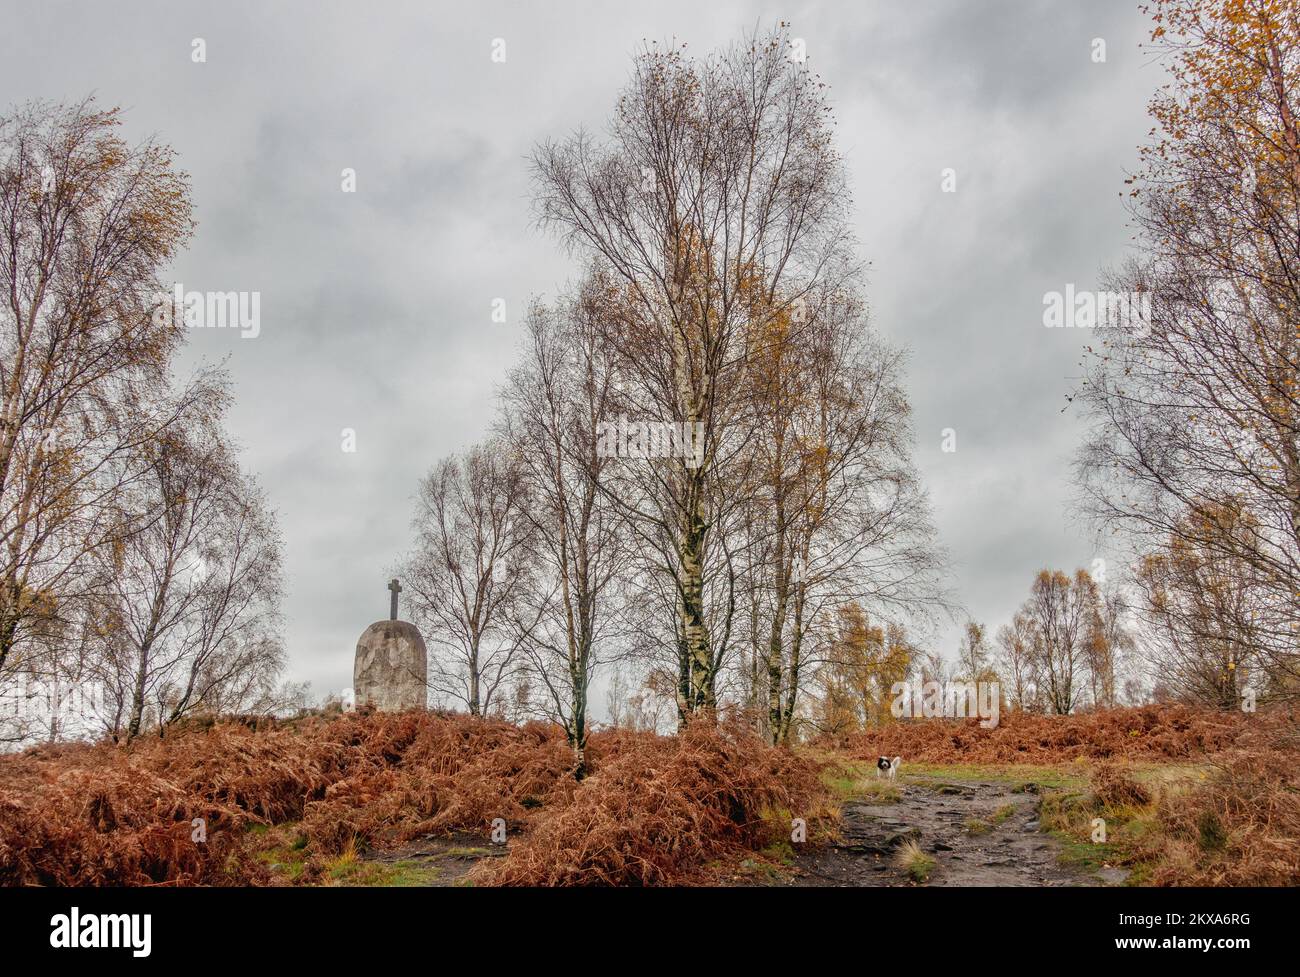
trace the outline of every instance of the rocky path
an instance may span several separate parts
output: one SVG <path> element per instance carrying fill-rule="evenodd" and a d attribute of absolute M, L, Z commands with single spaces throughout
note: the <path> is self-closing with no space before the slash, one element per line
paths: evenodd
<path fill-rule="evenodd" d="M 888 887 L 916 884 L 894 864 L 895 849 L 912 839 L 938 863 L 924 884 L 932 886 L 1038 886 L 1103 885 L 1113 881 L 1062 866 L 1058 861 L 1059 843 L 1038 829 L 1038 795 L 1032 786 L 1016 791 L 1011 785 L 973 781 L 937 780 L 898 784 L 899 801 L 889 804 L 866 798 L 845 804 L 840 840 L 832 846 L 798 856 L 789 885 L 802 886 Z"/>

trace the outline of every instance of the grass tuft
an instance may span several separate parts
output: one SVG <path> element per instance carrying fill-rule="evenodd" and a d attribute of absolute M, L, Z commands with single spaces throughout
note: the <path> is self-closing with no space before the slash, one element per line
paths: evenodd
<path fill-rule="evenodd" d="M 895 864 L 915 882 L 921 884 L 926 882 L 937 865 L 936 860 L 922 849 L 915 840 L 907 842 L 900 846 L 895 855 Z"/>

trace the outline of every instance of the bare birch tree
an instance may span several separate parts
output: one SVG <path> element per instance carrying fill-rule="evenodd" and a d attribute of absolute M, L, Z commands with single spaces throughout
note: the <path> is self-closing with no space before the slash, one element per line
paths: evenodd
<path fill-rule="evenodd" d="M 145 466 L 127 463 L 142 456 L 140 449 L 175 423 L 176 413 L 161 406 L 169 359 L 184 337 L 159 311 L 159 272 L 189 236 L 192 227 L 187 179 L 174 168 L 171 150 L 151 142 L 131 148 L 117 136 L 118 110 L 99 110 L 90 101 L 70 106 L 31 104 L 0 120 L 0 409 L 0 682 L 16 665 L 10 656 L 23 649 L 26 669 L 68 623 L 91 554 L 121 532 L 111 500 L 123 484 L 146 477 Z"/>
<path fill-rule="evenodd" d="M 98 670 L 115 708 L 107 725 L 112 734 L 130 741 L 151 721 L 159 733 L 193 711 L 237 708 L 261 698 L 283 665 L 277 631 L 281 578 L 281 545 L 275 522 L 254 482 L 243 475 L 219 425 L 220 409 L 208 412 L 209 401 L 191 405 L 190 428 L 184 436 L 177 430 L 145 447 L 149 476 L 120 495 L 119 502 L 126 529 L 122 541 L 102 548 L 103 594 L 94 602 L 99 611 L 85 623 L 103 638 Z"/>
<path fill-rule="evenodd" d="M 751 444 L 747 561 L 751 626 L 761 627 L 762 661 L 760 684 L 766 688 L 766 730 L 774 743 L 789 743 L 802 687 L 822 661 L 813 648 L 832 649 L 834 641 L 808 639 L 813 630 L 831 630 L 844 603 L 863 600 L 881 615 L 926 615 L 947 603 L 942 588 L 943 554 L 934 541 L 927 499 L 911 461 L 910 407 L 901 385 L 902 355 L 870 334 L 859 298 L 846 288 L 807 304 L 793 318 L 781 313 L 769 316 L 762 348 L 751 353 L 747 379 L 757 422 Z"/>
<path fill-rule="evenodd" d="M 618 591 L 627 563 L 627 540 L 622 517 L 609 492 L 607 470 L 620 460 L 601 452 L 600 426 L 610 422 L 616 411 L 616 375 L 602 326 L 611 291 L 605 277 L 593 271 L 575 295 L 563 297 L 552 309 L 536 303 L 528 313 L 524 361 L 512 371 L 503 394 L 502 440 L 517 461 L 530 503 L 521 515 L 531 527 L 535 565 L 515 612 L 522 648 L 536 681 L 545 691 L 548 714 L 563 727 L 575 754 L 579 776 L 583 772 L 588 728 L 588 692 L 596 666 L 618 654 L 621 638 L 621 601 Z"/>
<path fill-rule="evenodd" d="M 420 484 L 415 520 L 416 544 L 398 572 L 406 586 L 413 620 L 432 641 L 427 682 L 435 695 L 463 704 L 472 715 L 487 715 L 498 695 L 507 693 L 519 675 L 521 632 L 515 625 L 522 594 L 530 587 L 532 531 L 527 514 L 526 486 L 512 451 L 499 441 L 487 441 L 437 463 Z"/>
<path fill-rule="evenodd" d="M 1032 621 L 1033 650 L 1035 669 L 1044 685 L 1040 690 L 1050 711 L 1059 715 L 1069 714 L 1080 701 L 1080 693 L 1087 679 L 1087 645 L 1098 606 L 1098 591 L 1090 575 L 1080 568 L 1073 579 L 1061 571 L 1041 570 L 1033 584 L 1030 597 L 1021 612 Z"/>
<path fill-rule="evenodd" d="M 1039 639 L 1033 617 L 1023 610 L 1015 612 L 1010 623 L 1001 627 L 997 633 L 999 671 L 1004 684 L 1004 697 L 1010 707 L 1018 711 L 1039 712 L 1042 707 L 1041 688 L 1043 684 L 1035 651 Z"/>
<path fill-rule="evenodd" d="M 1198 546 L 1189 541 L 1207 533 L 1193 530 L 1173 537 L 1166 548 L 1146 555 L 1135 574 L 1149 666 L 1163 688 L 1178 698 L 1224 709 L 1239 708 L 1250 678 L 1261 695 L 1286 692 L 1287 675 L 1270 675 L 1271 657 L 1262 653 L 1254 594 L 1259 586 L 1249 563 L 1226 556 L 1220 546 Z M 1250 532 L 1248 528 L 1228 522 L 1241 517 L 1239 513 L 1219 512 L 1214 537 Z M 1281 688 L 1273 688 L 1270 681 L 1259 681 L 1258 673 L 1275 681 Z"/>
<path fill-rule="evenodd" d="M 716 533 L 737 507 L 721 476 L 745 440 L 746 416 L 742 378 L 758 297 L 772 310 L 845 273 L 846 201 L 840 159 L 833 149 L 823 87 L 801 63 L 791 60 L 785 30 L 750 39 L 703 61 L 690 60 L 681 49 L 648 48 L 636 60 L 631 81 L 620 98 L 604 145 L 584 133 L 539 147 L 533 157 L 539 217 L 572 246 L 605 262 L 625 295 L 622 312 L 609 322 L 608 337 L 625 361 L 637 366 L 627 379 L 634 404 L 655 422 L 700 426 L 699 460 L 677 457 L 643 467 L 646 489 L 626 513 L 655 559 L 645 571 L 663 577 L 674 605 L 680 717 L 717 706 L 718 680 L 735 616 L 734 566 Z"/>

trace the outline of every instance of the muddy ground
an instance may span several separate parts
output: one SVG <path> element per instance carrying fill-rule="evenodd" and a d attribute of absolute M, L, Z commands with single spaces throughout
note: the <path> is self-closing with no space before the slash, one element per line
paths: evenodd
<path fill-rule="evenodd" d="M 1122 874 L 1108 872 L 1108 878 L 1064 866 L 1059 862 L 1060 844 L 1040 830 L 1038 819 L 1039 796 L 1033 784 L 1017 789 L 1011 784 L 936 778 L 897 783 L 898 801 L 888 804 L 867 797 L 844 804 L 840 839 L 831 845 L 796 855 L 790 876 L 781 884 L 800 886 L 883 887 L 917 885 L 894 861 L 897 847 L 912 839 L 935 860 L 936 866 L 923 884 L 933 886 L 1097 886 L 1122 882 Z"/>

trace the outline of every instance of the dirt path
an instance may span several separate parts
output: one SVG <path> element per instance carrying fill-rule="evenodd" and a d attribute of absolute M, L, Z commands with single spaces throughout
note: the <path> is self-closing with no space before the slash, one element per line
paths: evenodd
<path fill-rule="evenodd" d="M 373 854 L 367 857 L 368 862 L 391 867 L 400 871 L 405 880 L 400 884 L 435 887 L 444 887 L 462 884 L 472 868 L 485 859 L 505 856 L 506 848 L 486 845 L 480 835 L 458 835 L 447 838 L 432 837 L 420 839 L 394 850 Z"/>
<path fill-rule="evenodd" d="M 1013 790 L 1012 785 L 962 780 L 918 780 L 898 785 L 899 801 L 885 804 L 868 798 L 845 804 L 840 841 L 830 847 L 798 856 L 789 886 L 819 886 L 881 887 L 915 885 L 893 862 L 896 848 L 912 839 L 938 863 L 925 884 L 932 886 L 1093 886 L 1116 882 L 1062 866 L 1058 860 L 1060 844 L 1038 829 L 1039 796 L 1033 788 Z"/>

